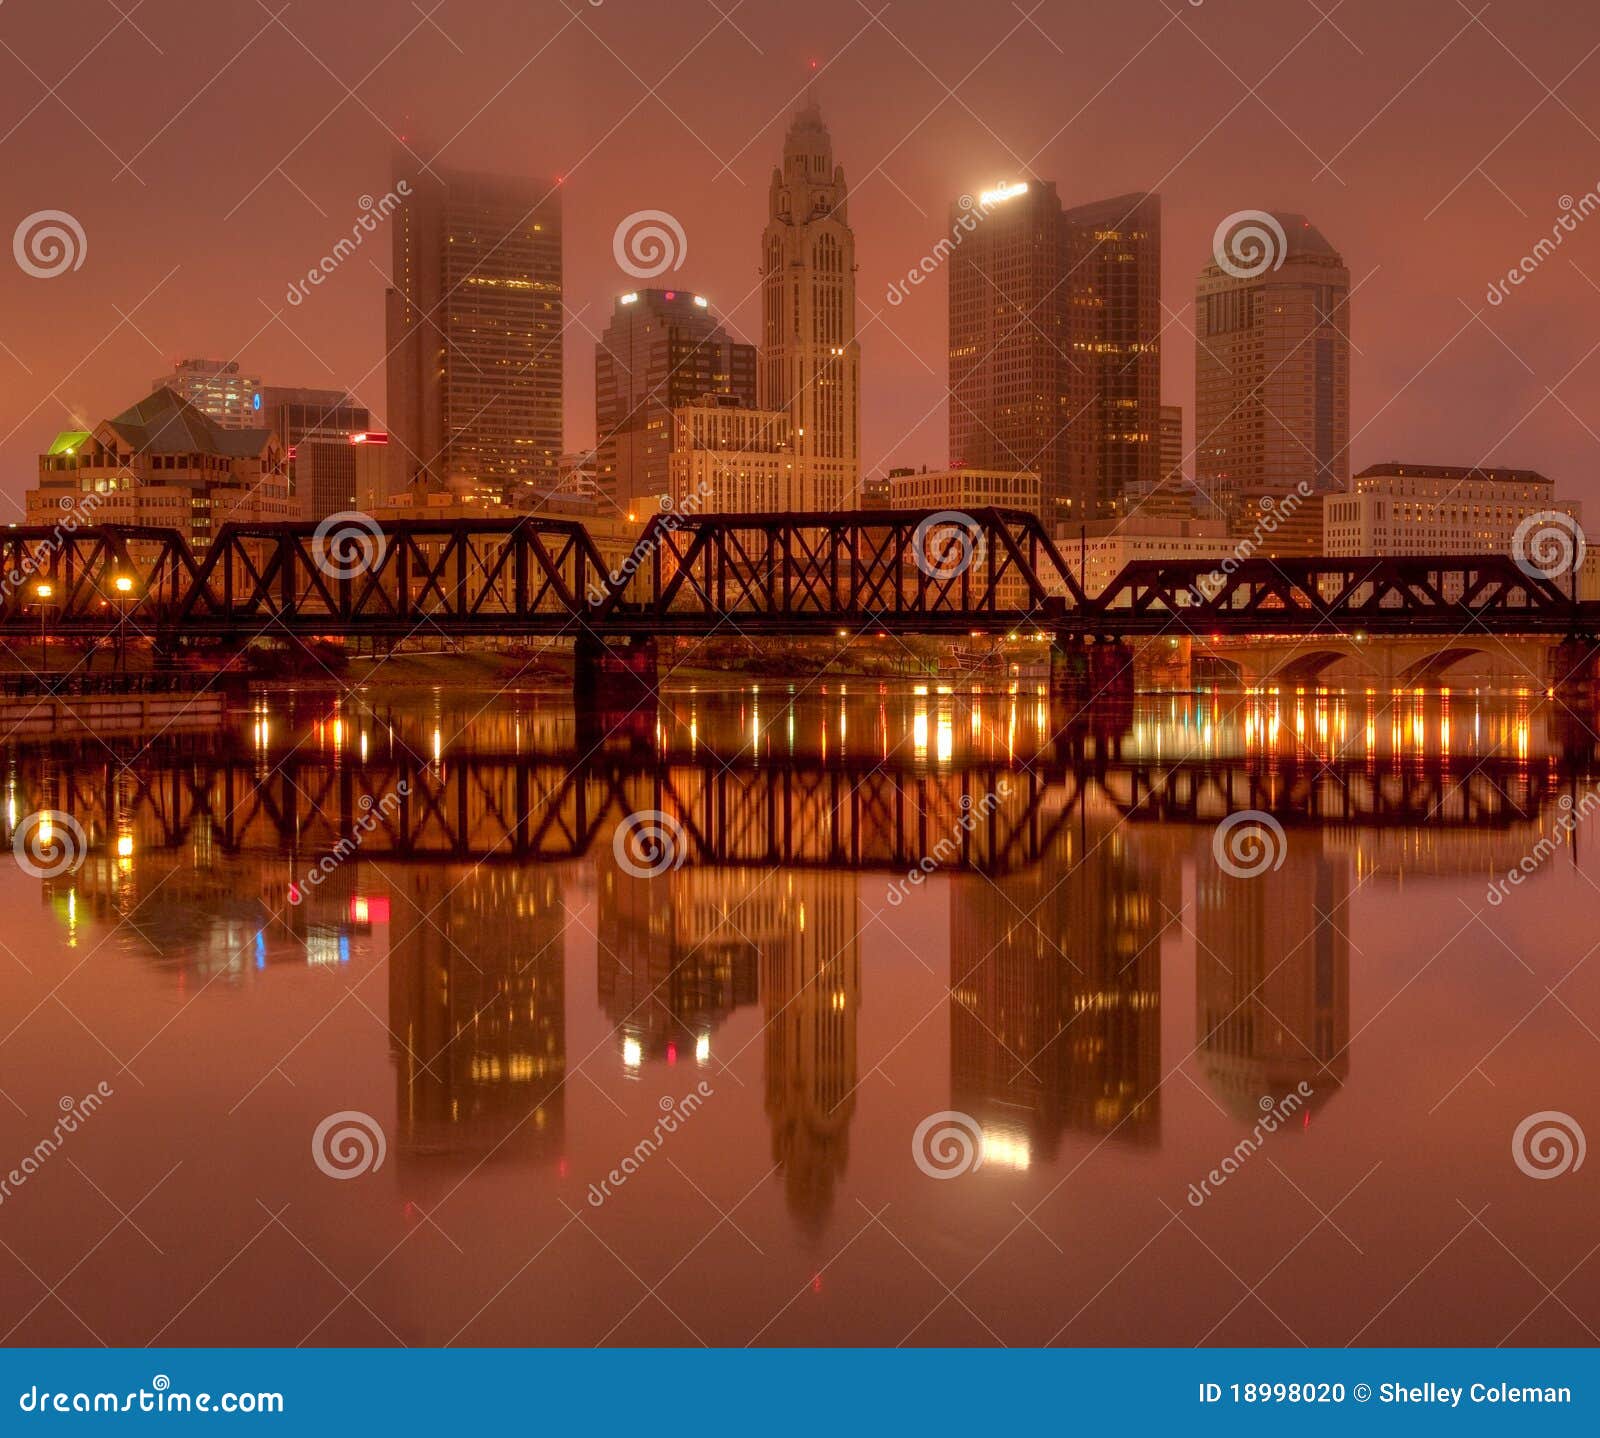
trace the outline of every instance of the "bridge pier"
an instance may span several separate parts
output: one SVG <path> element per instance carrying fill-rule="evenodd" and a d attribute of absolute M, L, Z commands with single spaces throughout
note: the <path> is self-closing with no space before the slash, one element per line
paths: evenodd
<path fill-rule="evenodd" d="M 1053 637 L 1050 650 L 1049 691 L 1051 700 L 1080 701 L 1089 696 L 1089 668 L 1088 645 L 1081 635 L 1058 635 Z"/>
<path fill-rule="evenodd" d="M 590 634 L 583 634 L 574 644 L 574 705 L 582 729 L 600 739 L 613 730 L 624 730 L 629 737 L 647 736 L 654 723 L 658 690 L 658 667 L 657 642 L 652 638 L 633 637 L 624 645 L 611 645 Z"/>
<path fill-rule="evenodd" d="M 1080 635 L 1057 635 L 1051 645 L 1049 686 L 1051 698 L 1078 703 L 1131 697 L 1135 689 L 1134 651 L 1132 645 L 1122 638 L 1102 638 L 1089 643 Z"/>
<path fill-rule="evenodd" d="M 1589 637 L 1572 636 L 1563 640 L 1549 650 L 1548 685 L 1557 697 L 1587 703 L 1594 699 L 1600 684 L 1600 643 Z"/>
<path fill-rule="evenodd" d="M 1131 698 L 1135 690 L 1134 652 L 1131 643 L 1121 638 L 1101 638 L 1089 650 L 1091 697 L 1101 699 L 1122 699 Z"/>

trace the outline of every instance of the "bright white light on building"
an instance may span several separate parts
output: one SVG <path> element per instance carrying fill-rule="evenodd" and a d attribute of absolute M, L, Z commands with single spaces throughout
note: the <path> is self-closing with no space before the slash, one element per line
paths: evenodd
<path fill-rule="evenodd" d="M 1005 201 L 1028 192 L 1029 187 L 1026 182 L 1018 182 L 1003 185 L 991 190 L 985 191 L 980 194 L 980 203 L 985 206 Z"/>
<path fill-rule="evenodd" d="M 623 1060 L 626 1067 L 632 1069 L 638 1069 L 642 1062 L 642 1046 L 637 1038 L 629 1036 L 624 1038 L 623 1049 Z"/>
<path fill-rule="evenodd" d="M 699 307 L 704 308 L 708 308 L 709 302 L 705 297 L 696 295 L 694 298 L 694 304 Z"/>
<path fill-rule="evenodd" d="M 631 292 L 620 296 L 619 303 L 625 305 L 637 302 L 638 296 L 636 292 Z"/>
<path fill-rule="evenodd" d="M 708 1033 L 697 1036 L 695 1047 L 695 1058 L 697 1063 L 704 1064 L 710 1059 L 710 1039 Z"/>

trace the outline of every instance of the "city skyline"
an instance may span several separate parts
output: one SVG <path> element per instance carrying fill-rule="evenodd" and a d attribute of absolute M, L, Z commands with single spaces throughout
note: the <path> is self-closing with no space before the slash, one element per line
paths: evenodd
<path fill-rule="evenodd" d="M 906 109 L 870 77 L 873 63 L 910 85 L 889 26 L 827 7 L 805 28 L 764 11 L 754 49 L 726 24 L 706 42 L 725 62 L 744 52 L 704 117 L 679 94 L 641 130 L 639 113 L 589 161 L 556 103 L 568 81 L 552 72 L 549 112 L 525 92 L 508 99 L 544 121 L 533 144 L 462 127 L 484 97 L 406 92 L 392 119 L 395 134 L 451 136 L 441 164 L 561 176 L 569 308 L 565 448 L 581 448 L 593 430 L 586 376 L 602 307 L 630 283 L 611 258 L 611 230 L 632 210 L 660 206 L 684 224 L 689 254 L 671 279 L 708 296 L 737 338 L 757 337 L 753 232 L 759 224 L 761 177 L 818 59 L 818 96 L 851 179 L 863 348 L 863 474 L 902 464 L 943 465 L 942 276 L 891 306 L 883 295 L 940 237 L 951 196 L 1027 174 L 1057 178 L 1066 205 L 1142 186 L 1160 191 L 1163 205 L 1164 402 L 1183 404 L 1193 446 L 1189 281 L 1220 217 L 1243 208 L 1305 212 L 1347 256 L 1363 319 L 1352 375 L 1352 469 L 1393 458 L 1535 467 L 1592 501 L 1586 414 L 1595 381 L 1584 366 L 1590 239 L 1580 230 L 1565 253 L 1493 305 L 1484 292 L 1547 232 L 1562 195 L 1581 196 L 1590 184 L 1559 159 L 1560 138 L 1578 123 L 1553 102 L 1516 139 L 1516 164 L 1484 168 L 1509 205 L 1472 166 L 1516 117 L 1481 116 L 1484 144 L 1442 169 L 1434 189 L 1419 197 L 1375 146 L 1386 122 L 1420 102 L 1446 112 L 1454 102 L 1448 78 L 1512 63 L 1483 27 L 1439 13 L 1393 21 L 1387 88 L 1351 74 L 1359 57 L 1330 25 L 1292 24 L 1261 7 L 1244 87 L 1207 56 L 1197 17 L 1154 16 L 1135 44 L 1117 16 L 1095 32 L 1109 72 L 1151 40 L 1138 72 L 1168 87 L 1120 148 L 1070 143 L 1130 116 L 1121 86 L 1090 102 L 1103 78 L 1049 125 L 1019 116 L 1015 91 L 1037 63 L 1023 34 L 1004 40 L 964 94 L 898 151 L 893 148 L 938 96 Z M 0 284 L 8 304 L 0 338 L 16 358 L 0 415 L 0 489 L 18 499 L 50 435 L 134 401 L 127 377 L 160 370 L 173 354 L 236 356 L 271 383 L 347 387 L 374 412 L 382 410 L 381 273 L 386 235 L 294 305 L 283 297 L 360 213 L 354 198 L 378 193 L 391 136 L 351 102 L 321 133 L 328 169 L 294 165 L 262 140 L 264 178 L 219 188 L 216 199 L 242 241 L 238 253 L 196 255 L 179 220 L 193 202 L 156 214 L 124 173 L 138 225 L 115 224 L 94 196 L 62 197 L 89 238 L 86 265 L 48 284 L 10 270 Z M 1297 43 L 1284 68 L 1328 123 L 1309 131 L 1277 90 L 1262 104 L 1242 92 Z M 935 10 L 916 48 L 928 61 L 955 65 L 964 32 L 955 17 Z M 63 162 L 119 169 L 88 131 L 66 118 L 53 139 Z M 725 172 L 696 140 L 713 114 L 727 135 L 751 136 Z M 627 58 L 639 70 L 645 42 L 663 43 L 658 20 L 630 13 Z M 1197 57 L 1236 91 L 1226 99 L 1183 75 Z M 60 187 L 19 152 L 19 178 L 46 200 Z M 1529 36 L 1517 49 L 1551 80 L 1565 70 Z M 1244 106 L 1189 160 L 1183 154 L 1237 100 Z M 1448 40 L 1452 45 L 1402 98 L 1394 92 Z M 1022 27 L 1056 67 L 1065 62 L 1043 38 Z M 1063 15 L 1036 19 L 1058 44 Z M 1523 139 L 1541 135 L 1550 143 L 1524 155 Z M 233 103 L 209 90 L 196 107 Z M 94 130 L 95 104 L 73 100 Z M 468 27 L 464 49 L 489 37 Z M 573 43 L 600 45 L 585 27 Z M 171 281 L 144 300 L 176 262 Z"/>

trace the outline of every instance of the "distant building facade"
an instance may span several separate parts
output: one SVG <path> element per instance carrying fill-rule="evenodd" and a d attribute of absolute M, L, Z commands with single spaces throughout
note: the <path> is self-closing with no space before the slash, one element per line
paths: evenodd
<path fill-rule="evenodd" d="M 921 470 L 892 477 L 890 483 L 893 510 L 935 510 L 960 514 L 991 507 L 1039 514 L 1042 502 L 1040 476 L 1030 473 L 953 468 L 939 471 Z M 997 598 L 1002 607 L 1026 609 L 1030 606 L 1030 591 L 1025 577 L 1014 567 L 1002 574 L 997 585 Z M 985 552 L 975 547 L 968 571 L 973 584 L 983 585 L 1003 557 Z M 936 528 L 930 536 L 935 553 L 940 533 Z M 918 582 L 908 571 L 907 578 Z M 916 562 L 908 557 L 907 566 Z"/>
<path fill-rule="evenodd" d="M 1556 511 L 1581 521 L 1581 502 L 1555 499 L 1553 481 L 1536 471 L 1510 468 L 1427 465 L 1390 462 L 1369 467 L 1356 476 L 1348 493 L 1327 496 L 1324 511 L 1324 547 L 1329 556 L 1429 554 L 1447 555 L 1510 554 L 1518 526 L 1532 515 Z"/>
<path fill-rule="evenodd" d="M 171 373 L 151 380 L 151 390 L 169 388 L 224 428 L 241 429 L 260 427 L 263 423 L 255 397 L 260 389 L 260 379 L 241 372 L 238 361 L 198 358 L 177 359 Z"/>
<path fill-rule="evenodd" d="M 801 508 L 831 510 L 855 507 L 860 499 L 860 353 L 856 337 L 854 236 L 848 222 L 848 192 L 842 167 L 834 164 L 831 139 L 816 104 L 809 102 L 793 119 L 785 141 L 781 165 L 773 170 L 769 193 L 769 217 L 761 242 L 762 327 L 758 377 L 758 406 L 787 414 Z"/>
<path fill-rule="evenodd" d="M 1236 553 L 1236 541 L 1230 536 L 1227 525 L 1221 520 L 1150 516 L 1140 513 L 1127 519 L 1093 522 L 1081 527 L 1080 535 L 1063 537 L 1061 551 L 1068 567 L 1088 595 L 1099 594 L 1131 562 L 1157 560 L 1218 562 Z"/>
<path fill-rule="evenodd" d="M 1265 257 L 1255 264 L 1237 263 L 1230 236 L 1222 244 L 1230 269 L 1215 256 L 1199 273 L 1196 290 L 1195 477 L 1199 486 L 1223 505 L 1239 491 L 1289 489 L 1305 478 L 1318 491 L 1338 491 L 1348 487 L 1350 428 L 1350 274 L 1339 254 L 1303 214 L 1281 213 L 1269 217 L 1277 233 L 1263 222 Z"/>
<path fill-rule="evenodd" d="M 600 491 L 620 513 L 645 511 L 670 492 L 669 455 L 673 446 L 673 413 L 710 392 L 724 392 L 744 408 L 755 408 L 757 347 L 732 340 L 711 312 L 707 298 L 682 290 L 642 289 L 619 296 L 595 351 L 596 478 Z"/>
<path fill-rule="evenodd" d="M 897 509 L 927 509 L 960 511 L 990 507 L 1025 511 L 1037 515 L 1041 512 L 1042 496 L 1040 476 L 1034 473 L 960 468 L 937 470 L 892 471 L 889 481 L 891 506 Z"/>
<path fill-rule="evenodd" d="M 88 431 L 64 433 L 39 460 L 39 485 L 25 496 L 29 524 L 56 523 L 66 512 L 85 512 L 85 522 L 174 528 L 195 548 L 205 547 L 225 522 L 275 522 L 303 518 L 303 510 L 290 493 L 285 448 L 271 430 L 226 428 L 181 398 L 174 390 L 162 387 L 136 405 Z"/>
<path fill-rule="evenodd" d="M 1160 406 L 1159 417 L 1158 474 L 1160 480 L 1166 481 L 1182 477 L 1184 452 L 1183 437 L 1183 411 L 1181 406 L 1164 404 Z"/>
<path fill-rule="evenodd" d="M 306 517 L 313 520 L 357 507 L 356 455 L 351 442 L 354 435 L 371 433 L 370 413 L 343 390 L 265 386 L 251 400 L 262 424 L 276 432 L 287 453 L 292 494 L 301 502 Z"/>
<path fill-rule="evenodd" d="M 460 493 L 499 499 L 525 483 L 553 483 L 563 445 L 563 289 L 561 208 L 558 187 L 549 181 L 444 171 L 416 178 L 411 193 L 393 218 L 393 286 L 386 295 L 387 415 L 392 494 L 401 492 L 422 472 Z"/>
<path fill-rule="evenodd" d="M 755 512 L 769 514 L 810 509 L 810 495 L 797 470 L 787 412 L 745 408 L 729 395 L 709 395 L 673 411 L 669 471 L 672 507 L 707 512 Z M 645 519 L 649 511 L 630 511 Z"/>

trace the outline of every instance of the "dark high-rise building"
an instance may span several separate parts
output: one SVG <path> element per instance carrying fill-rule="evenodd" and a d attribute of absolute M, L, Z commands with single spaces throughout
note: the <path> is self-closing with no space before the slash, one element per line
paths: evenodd
<path fill-rule="evenodd" d="M 389 489 L 396 494 L 423 473 L 462 493 L 499 499 L 525 483 L 553 484 L 562 450 L 562 232 L 559 190 L 548 181 L 443 171 L 414 178 L 409 196 L 393 218 L 393 287 L 387 294 Z"/>
<path fill-rule="evenodd" d="M 954 466 L 1039 474 L 1044 513 L 1053 526 L 1119 515 L 1125 488 L 1155 483 L 1159 473 L 1160 197 L 1135 193 L 1063 211 L 1053 181 L 1013 183 L 982 194 L 978 206 L 953 206 L 951 226 L 962 225 L 963 241 L 950 251 L 949 343 L 950 459 Z"/>
<path fill-rule="evenodd" d="M 642 511 L 670 492 L 669 459 L 673 442 L 673 411 L 711 392 L 731 395 L 742 408 L 754 407 L 756 395 L 756 347 L 732 340 L 713 315 L 705 297 L 681 290 L 643 289 L 618 296 L 610 322 L 597 344 L 595 358 L 596 433 L 596 477 L 602 494 L 621 512 Z"/>
<path fill-rule="evenodd" d="M 1151 487 L 1159 480 L 1160 384 L 1160 203 L 1158 195 L 1137 192 L 1070 209 L 1063 216 L 1064 265 L 1071 361 L 1066 370 L 1068 457 L 1067 495 L 1077 521 L 1114 517 L 1122 512 L 1125 492 Z"/>
<path fill-rule="evenodd" d="M 302 503 L 303 517 L 315 520 L 358 507 L 357 448 L 351 444 L 353 436 L 370 432 L 370 413 L 343 390 L 265 386 L 253 394 L 251 402 L 260 423 L 276 431 L 286 448 L 292 494 Z"/>
<path fill-rule="evenodd" d="M 1052 517 L 1067 480 L 1066 401 L 1062 374 L 1070 359 L 1061 258 L 1061 207 L 1053 182 L 1035 181 L 984 192 L 976 212 L 983 217 L 949 258 L 949 445 L 951 465 L 997 472 L 1038 473 L 1047 512 Z M 952 225 L 961 223 L 968 210 L 952 206 Z"/>

